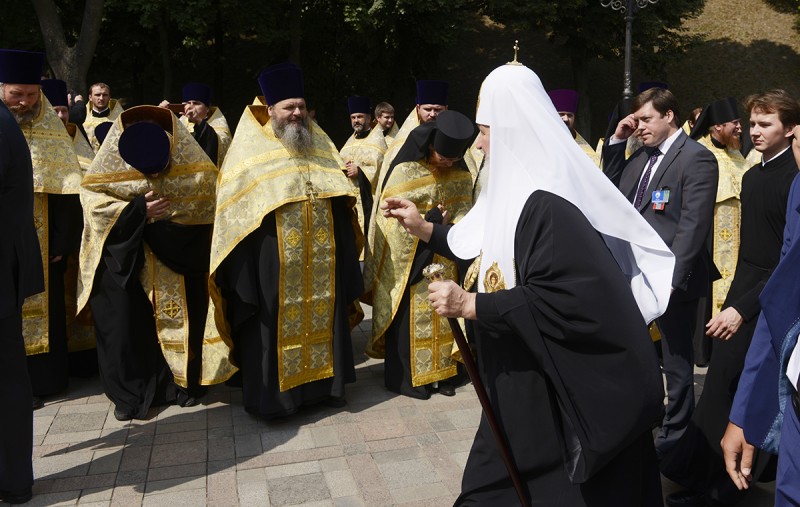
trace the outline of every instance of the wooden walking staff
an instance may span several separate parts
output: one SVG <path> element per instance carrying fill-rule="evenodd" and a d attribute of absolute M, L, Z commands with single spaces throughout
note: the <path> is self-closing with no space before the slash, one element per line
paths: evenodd
<path fill-rule="evenodd" d="M 447 318 L 448 322 L 451 328 L 456 343 L 460 351 L 469 377 L 474 387 L 487 420 L 513 484 L 522 506 L 530 506 L 518 471 L 505 439 L 496 420 L 488 395 L 479 375 L 475 361 L 471 354 L 469 345 L 456 318 Z M 436 281 L 441 281 L 445 279 L 443 275 L 444 265 L 433 263 L 423 269 L 423 274 L 429 283 Z"/>

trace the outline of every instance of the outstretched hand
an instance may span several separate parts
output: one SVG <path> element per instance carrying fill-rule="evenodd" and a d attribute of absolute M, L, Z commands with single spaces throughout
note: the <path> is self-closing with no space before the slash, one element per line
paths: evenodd
<path fill-rule="evenodd" d="M 397 219 L 401 226 L 409 233 L 418 237 L 425 242 L 429 241 L 433 231 L 433 224 L 424 220 L 420 214 L 415 204 L 409 200 L 401 198 L 387 198 L 380 206 L 384 217 Z"/>

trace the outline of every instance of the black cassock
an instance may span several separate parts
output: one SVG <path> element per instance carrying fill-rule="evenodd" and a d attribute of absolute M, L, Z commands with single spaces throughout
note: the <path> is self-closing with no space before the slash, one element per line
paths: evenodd
<path fill-rule="evenodd" d="M 201 395 L 203 391 L 198 385 L 202 340 L 208 305 L 206 274 L 209 265 L 211 225 L 183 225 L 164 220 L 147 223 L 145 198 L 141 196 L 134 199 L 123 211 L 106 239 L 89 301 L 95 322 L 99 368 L 105 392 L 118 409 L 140 419 L 145 417 L 150 406 L 173 402 L 184 403 L 188 397 Z M 194 360 L 190 361 L 188 370 L 189 390 L 182 390 L 174 383 L 172 374 L 162 354 L 157 336 L 152 304 L 138 278 L 145 261 L 142 242 L 147 243 L 159 260 L 173 270 L 184 275 L 189 319 L 189 344 Z"/>
<path fill-rule="evenodd" d="M 61 261 L 49 263 L 48 270 L 48 326 L 49 352 L 27 356 L 29 375 L 34 396 L 46 396 L 56 394 L 66 389 L 68 383 L 69 363 L 67 337 L 65 303 L 65 277 L 68 255 L 77 255 L 80 244 L 82 225 L 82 212 L 78 195 L 63 195 L 51 194 L 46 197 L 48 202 L 49 242 L 49 257 L 62 256 Z"/>
<path fill-rule="evenodd" d="M 205 119 L 195 125 L 193 133 L 194 138 L 215 165 L 218 165 L 218 156 L 219 140 L 216 132 L 208 123 Z"/>
<path fill-rule="evenodd" d="M 480 374 L 533 505 L 566 507 L 591 506 L 636 507 L 662 505 L 660 477 L 650 428 L 663 414 L 663 387 L 657 360 L 646 326 L 627 281 L 599 234 L 577 208 L 562 198 L 541 190 L 530 195 L 517 224 L 514 249 L 518 285 L 511 289 L 476 296 L 477 320 L 473 322 Z M 518 505 L 518 500 L 485 417 L 483 416 L 464 471 L 461 494 L 455 505 Z M 570 475 L 580 484 L 571 484 Z"/>
<path fill-rule="evenodd" d="M 282 392 L 279 387 L 277 358 L 278 316 L 278 281 L 281 267 L 277 240 L 275 213 L 267 214 L 258 228 L 239 243 L 217 269 L 215 279 L 226 302 L 226 316 L 231 328 L 235 358 L 241 370 L 244 408 L 249 412 L 267 418 L 281 417 L 296 412 L 301 406 L 344 395 L 345 384 L 355 382 L 355 371 L 347 307 L 363 293 L 363 281 L 358 260 L 352 223 L 352 212 L 343 197 L 331 198 L 335 246 L 335 305 L 332 335 L 334 364 L 334 377 L 310 382 Z"/>
<path fill-rule="evenodd" d="M 783 242 L 787 203 L 790 187 L 798 171 L 792 150 L 790 149 L 763 166 L 758 164 L 747 171 L 742 179 L 740 244 L 735 274 L 722 308 L 734 307 L 745 320 L 736 334 L 727 341 L 714 340 L 713 351 L 702 394 L 686 432 L 672 452 L 666 454 L 661 464 L 664 475 L 686 488 L 705 494 L 714 501 L 731 504 L 741 499 L 747 493 L 737 489 L 727 473 L 719 443 L 727 427 L 729 415 L 748 349 L 753 336 L 760 311 L 758 296 L 778 263 Z M 754 466 L 754 476 L 763 480 L 774 480 L 769 463 L 769 453 L 758 453 Z M 759 477 L 765 469 L 769 471 L 765 476 Z"/>

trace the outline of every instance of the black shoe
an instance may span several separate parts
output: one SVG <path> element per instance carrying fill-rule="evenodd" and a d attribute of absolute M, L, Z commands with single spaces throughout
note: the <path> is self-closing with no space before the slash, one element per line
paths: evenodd
<path fill-rule="evenodd" d="M 33 396 L 32 406 L 33 410 L 37 410 L 41 408 L 43 408 L 44 404 L 42 398 L 37 396 Z"/>
<path fill-rule="evenodd" d="M 669 507 L 706 507 L 710 505 L 705 499 L 704 494 L 688 490 L 677 492 L 666 496 L 666 505 Z"/>
<path fill-rule="evenodd" d="M 439 386 L 438 390 L 439 394 L 450 397 L 455 396 L 456 392 L 454 386 L 449 382 L 439 382 Z"/>
<path fill-rule="evenodd" d="M 331 396 L 324 400 L 323 404 L 329 407 L 336 408 L 341 408 L 345 407 L 347 403 L 345 397 L 339 397 Z"/>
<path fill-rule="evenodd" d="M 21 504 L 26 503 L 31 500 L 32 496 L 32 491 L 30 487 L 28 489 L 17 492 L 0 491 L 0 500 L 6 503 L 13 504 Z"/>
<path fill-rule="evenodd" d="M 133 419 L 133 415 L 129 412 L 122 410 L 118 408 L 115 408 L 114 412 L 114 416 L 117 421 L 129 421 Z"/>

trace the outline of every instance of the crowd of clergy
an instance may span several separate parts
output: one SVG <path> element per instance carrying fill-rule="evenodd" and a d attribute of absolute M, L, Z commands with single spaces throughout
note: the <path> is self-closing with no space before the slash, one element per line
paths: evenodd
<path fill-rule="evenodd" d="M 800 158 L 800 104 L 784 90 L 759 91 L 743 102 L 727 96 L 696 109 L 685 122 L 667 83 L 647 82 L 612 111 L 607 132 L 594 149 L 575 129 L 579 93 L 564 89 L 545 91 L 535 73 L 515 60 L 491 73 L 481 88 L 476 121 L 448 108 L 448 81 L 417 80 L 416 105 L 400 124 L 392 105 L 356 95 L 346 99 L 353 133 L 339 150 L 306 108 L 302 69 L 288 62 L 269 66 L 257 77 L 261 93 L 245 108 L 233 132 L 207 84 L 186 83 L 180 100 L 125 108 L 105 82 L 91 85 L 85 102 L 58 79 L 42 79 L 43 53 L 0 50 L 0 316 L 0 500 L 19 504 L 31 499 L 32 412 L 68 390 L 68 378 L 99 376 L 117 420 L 146 419 L 152 406 L 200 404 L 210 384 L 241 387 L 244 410 L 263 419 L 285 418 L 315 403 L 343 409 L 358 353 L 383 360 L 386 390 L 422 400 L 479 383 L 489 399 L 466 466 L 458 505 L 663 505 L 660 473 L 685 488 L 666 497 L 667 506 L 735 505 L 755 481 L 777 481 L 776 504 L 800 505 L 800 437 L 798 415 L 800 283 L 794 234 L 800 211 L 800 183 L 795 182 Z M 371 330 L 365 351 L 354 350 L 350 332 L 364 319 L 363 304 L 372 307 Z M 695 404 L 694 365 L 708 367 L 703 394 Z M 445 279 L 432 283 L 425 268 L 435 264 Z M 477 371 L 466 371 L 463 355 L 476 356 Z M 471 342 L 467 351 L 455 343 L 461 333 Z"/>

